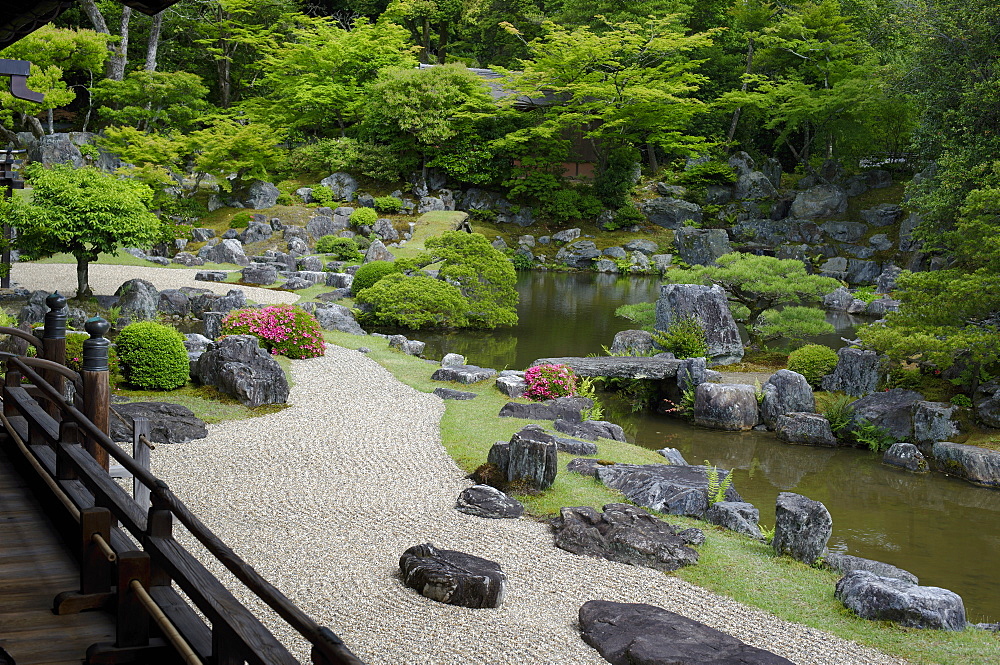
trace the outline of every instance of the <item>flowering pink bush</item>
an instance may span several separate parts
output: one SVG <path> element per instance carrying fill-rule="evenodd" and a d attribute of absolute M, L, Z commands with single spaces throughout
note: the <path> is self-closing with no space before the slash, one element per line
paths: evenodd
<path fill-rule="evenodd" d="M 250 308 L 231 311 L 222 321 L 222 335 L 234 335 L 247 334 L 256 336 L 273 355 L 283 355 L 293 359 L 310 358 L 325 355 L 325 345 L 320 326 L 316 318 L 299 307 L 288 305 L 272 305 L 262 308 Z"/>
<path fill-rule="evenodd" d="M 560 397 L 574 395 L 577 385 L 577 379 L 572 370 L 567 365 L 544 364 L 529 368 L 525 372 L 525 380 L 527 387 L 524 394 L 525 397 L 538 401 Z"/>

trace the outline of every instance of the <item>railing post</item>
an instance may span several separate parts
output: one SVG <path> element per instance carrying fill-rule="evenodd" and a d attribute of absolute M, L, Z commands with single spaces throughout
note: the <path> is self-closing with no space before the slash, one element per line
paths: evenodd
<path fill-rule="evenodd" d="M 59 439 L 60 443 L 56 447 L 56 476 L 57 480 L 75 480 L 78 476 L 76 470 L 69 461 L 62 445 L 79 445 L 80 441 L 80 434 L 78 426 L 75 422 L 68 420 L 64 420 L 60 425 L 60 434 Z"/>
<path fill-rule="evenodd" d="M 8 368 L 5 374 L 4 385 L 9 388 L 17 388 L 21 386 L 22 374 L 17 370 Z M 5 417 L 18 416 L 20 414 L 12 399 L 3 399 L 3 412 Z"/>
<path fill-rule="evenodd" d="M 165 507 L 158 494 L 153 494 L 151 498 L 151 506 L 147 514 L 147 528 L 146 533 L 147 537 L 167 539 L 172 538 L 173 516 L 172 511 Z M 151 586 L 170 586 L 171 578 L 168 572 L 161 566 L 154 563 L 151 568 L 151 575 L 150 582 Z M 166 486 L 161 480 L 157 483 Z"/>
<path fill-rule="evenodd" d="M 56 291 L 46 298 L 46 303 L 50 311 L 45 315 L 43 337 L 44 358 L 65 366 L 66 354 L 66 329 L 67 315 L 66 298 Z M 53 371 L 45 371 L 43 375 L 47 382 L 58 390 L 61 394 L 65 394 L 65 377 Z M 46 410 L 53 418 L 60 419 L 61 410 L 58 404 L 46 400 Z"/>
<path fill-rule="evenodd" d="M 85 610 L 108 607 L 115 598 L 115 593 L 111 590 L 114 573 L 113 557 L 109 558 L 109 548 L 112 518 L 110 511 L 106 508 L 91 507 L 80 510 L 80 587 L 78 591 L 69 591 L 58 594 L 53 601 L 53 612 L 58 615 L 74 614 Z"/>
<path fill-rule="evenodd" d="M 150 449 L 146 442 L 142 441 L 141 437 L 145 436 L 147 440 L 151 432 L 151 427 L 147 418 L 137 417 L 133 419 L 133 436 L 132 455 L 135 462 L 148 472 L 150 465 Z M 137 476 L 133 476 L 133 498 L 142 510 L 148 510 L 150 506 L 150 490 Z"/>
<path fill-rule="evenodd" d="M 109 407 L 110 397 L 108 356 L 110 343 L 104 336 L 110 328 L 110 324 L 101 317 L 92 317 L 85 323 L 85 329 L 91 338 L 83 342 L 83 362 L 82 373 L 84 392 L 84 415 L 105 434 L 110 433 Z M 86 445 L 88 451 L 105 470 L 109 469 L 109 453 L 97 442 L 88 437 Z"/>
<path fill-rule="evenodd" d="M 131 587 L 131 580 L 138 580 L 144 589 L 148 590 L 149 586 L 150 562 L 149 555 L 144 552 L 135 551 L 122 553 L 118 559 L 117 602 L 117 635 L 115 648 L 142 647 L 149 645 L 150 619 L 146 610 L 136 593 Z"/>

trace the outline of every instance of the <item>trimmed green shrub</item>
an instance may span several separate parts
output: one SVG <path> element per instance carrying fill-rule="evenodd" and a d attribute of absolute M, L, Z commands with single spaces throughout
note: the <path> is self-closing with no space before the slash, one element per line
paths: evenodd
<path fill-rule="evenodd" d="M 708 357 L 708 347 L 705 332 L 701 323 L 694 315 L 678 318 L 672 322 L 668 330 L 653 333 L 653 341 L 662 348 L 674 354 L 676 358 L 681 359 L 699 357 Z"/>
<path fill-rule="evenodd" d="M 189 362 L 183 336 L 175 329 L 158 323 L 146 321 L 134 323 L 124 327 L 115 340 L 115 346 L 125 381 L 130 384 L 142 389 L 171 390 L 184 385 L 189 378 Z"/>
<path fill-rule="evenodd" d="M 335 255 L 337 260 L 350 261 L 356 260 L 360 261 L 363 257 L 358 248 L 357 242 L 352 238 L 344 238 L 331 235 L 327 235 L 320 238 L 316 244 L 316 251 L 319 253 Z"/>
<path fill-rule="evenodd" d="M 375 197 L 374 202 L 375 210 L 379 212 L 388 213 L 399 213 L 403 206 L 403 202 L 397 198 L 392 196 L 384 196 L 382 197 Z"/>
<path fill-rule="evenodd" d="M 248 227 L 249 223 L 252 219 L 252 214 L 246 211 L 242 211 L 235 213 L 230 222 L 230 228 L 244 228 Z"/>
<path fill-rule="evenodd" d="M 456 287 L 444 281 L 424 276 L 408 276 L 398 273 L 384 276 L 373 285 L 358 292 L 356 299 L 358 303 L 372 306 L 372 313 L 365 315 L 368 320 L 381 325 L 396 325 L 412 329 L 430 327 L 463 327 L 467 325 L 466 311 L 469 307 L 469 302 Z"/>
<path fill-rule="evenodd" d="M 831 372 L 836 366 L 838 359 L 837 353 L 827 346 L 816 344 L 808 344 L 790 353 L 788 359 L 787 369 L 803 375 L 812 387 L 818 388 L 822 377 Z"/>
<path fill-rule="evenodd" d="M 966 395 L 962 394 L 957 394 L 950 399 L 950 403 L 957 406 L 962 407 L 971 408 L 973 404 L 972 400 Z"/>
<path fill-rule="evenodd" d="M 377 221 L 378 217 L 377 212 L 372 208 L 362 207 L 354 210 L 354 211 L 350 216 L 350 223 L 355 226 L 372 225 Z"/>
<path fill-rule="evenodd" d="M 644 214 L 635 206 L 631 204 L 627 204 L 617 209 L 613 221 L 606 223 L 603 227 L 604 230 L 611 231 L 635 225 L 645 224 L 647 220 Z"/>
<path fill-rule="evenodd" d="M 333 192 L 327 187 L 320 184 L 316 184 L 311 187 L 311 195 L 312 202 L 318 203 L 322 206 L 330 206 L 334 201 Z"/>
<path fill-rule="evenodd" d="M 357 295 L 359 292 L 372 286 L 385 276 L 390 274 L 403 272 L 394 262 L 380 261 L 375 261 L 360 266 L 354 276 L 351 288 L 352 294 Z"/>
<path fill-rule="evenodd" d="M 224 335 L 252 335 L 258 338 L 263 346 L 273 355 L 281 355 L 295 359 L 318 357 L 325 354 L 325 344 L 321 328 L 315 317 L 298 306 L 286 305 L 271 305 L 263 308 L 250 308 L 231 311 L 223 320 L 221 330 Z"/>
<path fill-rule="evenodd" d="M 693 167 L 676 176 L 674 183 L 694 189 L 703 188 L 709 185 L 728 185 L 736 182 L 737 175 L 730 165 L 719 162 L 711 161 Z"/>

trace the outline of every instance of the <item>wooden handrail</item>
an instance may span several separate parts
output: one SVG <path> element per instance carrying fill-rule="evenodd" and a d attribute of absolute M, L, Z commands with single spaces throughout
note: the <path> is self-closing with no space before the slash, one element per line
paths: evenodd
<path fill-rule="evenodd" d="M 340 665 L 364 665 L 331 630 L 318 624 L 261 575 L 202 523 L 170 489 L 166 484 L 137 463 L 81 412 L 75 406 L 65 403 L 60 393 L 26 363 L 24 358 L 15 356 L 7 360 L 8 368 L 16 368 L 50 399 L 60 402 L 59 406 L 65 416 L 76 422 L 83 435 L 103 448 L 137 479 L 150 490 L 154 503 L 170 511 L 207 550 L 253 593 L 264 602 L 301 635 L 313 645 L 313 661 Z M 145 520 L 140 521 L 113 509 L 117 517 L 138 538 L 144 538 Z"/>
<path fill-rule="evenodd" d="M 19 329 L 5 326 L 0 326 L 0 334 L 6 334 L 26 340 L 35 347 L 40 352 L 44 352 L 44 344 L 42 340 L 32 334 Z"/>

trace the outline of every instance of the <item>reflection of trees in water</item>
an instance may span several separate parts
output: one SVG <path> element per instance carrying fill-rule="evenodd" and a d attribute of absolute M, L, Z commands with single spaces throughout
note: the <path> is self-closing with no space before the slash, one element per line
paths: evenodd
<path fill-rule="evenodd" d="M 469 363 L 485 367 L 500 369 L 508 368 L 509 359 L 516 357 L 518 342 L 517 334 L 509 330 L 477 331 L 475 336 L 458 332 L 423 333 L 416 338 L 426 342 L 425 357 L 439 359 L 448 353 L 457 353 L 466 357 Z"/>

